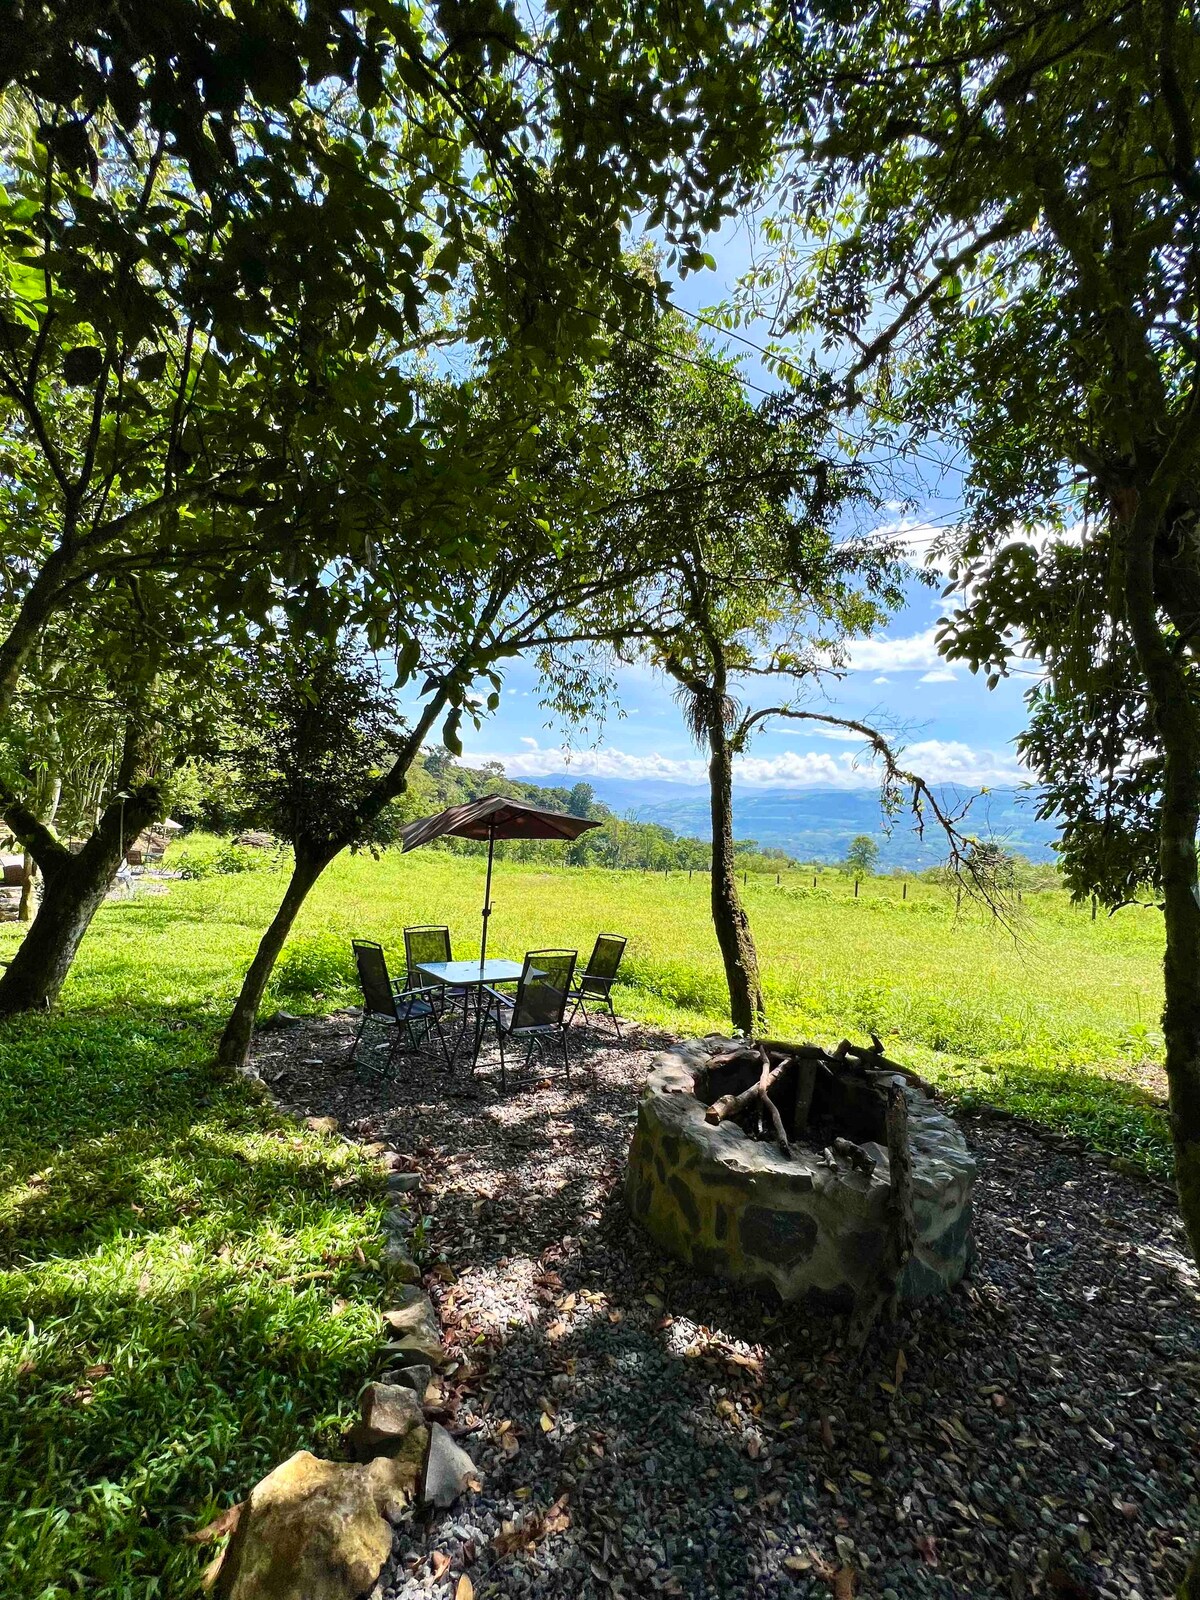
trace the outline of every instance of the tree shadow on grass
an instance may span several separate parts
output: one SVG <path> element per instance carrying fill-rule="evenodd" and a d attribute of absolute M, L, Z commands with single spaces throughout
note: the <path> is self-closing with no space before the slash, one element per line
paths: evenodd
<path fill-rule="evenodd" d="M 4 1097 L 9 1151 L 0 1178 L 0 1528 L 5 1598 L 65 1594 L 70 1573 L 92 1595 L 197 1593 L 201 1562 L 179 1537 L 298 1447 L 330 1448 L 378 1351 L 381 1283 L 370 1265 L 382 1181 L 354 1147 L 299 1131 L 254 1099 L 245 1085 L 214 1085 L 198 1040 L 135 1020 L 77 1016 L 6 1028 L 0 1040 L 0 1096 Z"/>

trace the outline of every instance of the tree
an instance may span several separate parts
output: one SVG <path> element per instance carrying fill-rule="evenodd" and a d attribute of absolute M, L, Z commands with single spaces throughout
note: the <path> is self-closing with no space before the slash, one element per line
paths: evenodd
<path fill-rule="evenodd" d="M 567 803 L 567 812 L 572 816 L 586 819 L 593 815 L 595 796 L 593 787 L 585 782 L 578 782 L 571 788 Z"/>
<path fill-rule="evenodd" d="M 159 622 L 179 606 L 153 575 L 145 575 L 137 591 L 147 609 L 134 646 L 125 634 L 131 623 L 123 603 L 95 601 L 85 620 L 56 617 L 39 638 L 33 657 L 37 671 L 24 677 L 0 750 L 0 814 L 42 874 L 43 890 L 38 916 L 0 978 L 0 1015 L 47 1006 L 57 997 L 80 944 L 130 846 L 149 823 L 164 816 L 172 774 L 178 763 L 207 746 L 214 701 L 218 706 L 225 658 L 194 615 L 176 635 Z"/>
<path fill-rule="evenodd" d="M 515 654 L 534 654 L 561 710 L 580 717 L 595 709 L 607 685 L 582 667 L 578 652 L 593 642 L 638 637 L 656 627 L 656 607 L 638 602 L 636 591 L 662 567 L 662 544 L 648 542 L 614 508 L 614 453 L 622 432 L 612 433 L 613 410 L 588 393 L 572 411 L 555 398 L 537 426 L 526 417 L 523 435 L 504 464 L 502 491 L 462 509 L 457 539 L 463 563 L 449 572 L 430 566 L 419 586 L 410 579 L 411 551 L 402 543 L 397 559 L 404 577 L 396 597 L 405 603 L 395 685 L 411 697 L 403 733 L 390 763 L 360 788 L 354 806 L 339 815 L 336 825 L 310 828 L 297 844 L 293 878 L 246 977 L 221 1039 L 219 1059 L 230 1068 L 243 1065 L 273 962 L 304 899 L 330 861 L 357 841 L 404 792 L 420 751 L 439 722 L 443 746 L 450 756 L 461 754 L 460 729 L 465 716 L 477 724 L 499 705 L 503 667 Z M 321 583 L 306 595 L 311 634 L 328 636 L 332 626 L 325 610 L 337 603 L 337 593 Z M 476 399 L 474 422 L 480 439 L 495 431 L 488 428 L 489 400 Z M 391 539 L 379 545 L 378 570 L 382 582 L 391 571 Z M 437 418 L 438 385 L 426 397 L 430 415 Z"/>
<path fill-rule="evenodd" d="M 1089 6 L 1050 13 L 1029 3 L 991 14 L 957 4 L 913 12 L 898 5 L 798 15 L 780 50 L 778 92 L 801 161 L 787 179 L 800 216 L 823 230 L 801 298 L 789 298 L 783 319 L 854 343 L 846 379 L 886 418 L 926 433 L 952 425 L 970 454 L 969 512 L 960 545 L 965 564 L 1002 551 L 1014 523 L 1064 525 L 1087 513 L 1091 560 L 1080 564 L 1079 618 L 1103 619 L 1096 655 L 1111 647 L 1116 675 L 1134 669 L 1163 776 L 1154 819 L 1166 926 L 1164 1030 L 1179 1196 L 1193 1251 L 1200 1257 L 1200 930 L 1195 841 L 1200 812 L 1200 706 L 1193 663 L 1200 636 L 1200 546 L 1195 537 L 1200 477 L 1200 365 L 1195 288 L 1200 267 L 1200 97 L 1195 16 L 1159 0 L 1134 12 Z M 963 607 L 960 654 L 998 671 L 1042 603 L 1028 581 L 1037 564 L 1024 557 L 999 556 L 1013 602 L 1003 663 L 973 633 L 971 602 Z M 828 235 L 828 197 L 836 190 L 846 196 L 835 238 Z M 1058 709 L 1068 710 L 1074 688 L 1065 684 Z"/>
<path fill-rule="evenodd" d="M 854 837 L 847 852 L 846 861 L 846 870 L 854 876 L 869 877 L 874 873 L 879 858 L 879 846 L 876 840 L 869 835 L 861 834 Z"/>
<path fill-rule="evenodd" d="M 260 943 L 243 985 L 243 994 L 255 995 L 255 1011 L 297 913 L 328 858 L 329 841 L 338 841 L 338 848 L 377 848 L 393 839 L 402 819 L 391 809 L 370 804 L 381 776 L 407 753 L 408 734 L 397 707 L 395 690 L 385 685 L 379 667 L 346 639 L 331 641 L 319 635 L 248 654 L 240 661 L 233 701 L 241 734 L 226 751 L 237 773 L 239 788 L 255 818 L 294 848 L 293 870 L 280 904 Z"/>
<path fill-rule="evenodd" d="M 847 637 L 873 627 L 896 592 L 890 576 L 890 551 L 832 537 L 832 523 L 866 485 L 854 468 L 832 464 L 821 452 L 821 429 L 799 421 L 785 401 L 751 405 L 734 366 L 705 348 L 677 315 L 660 323 L 657 362 L 645 376 L 641 435 L 625 451 L 639 482 L 631 515 L 647 530 L 666 517 L 675 529 L 671 562 L 654 589 L 663 610 L 660 625 L 642 652 L 675 681 L 688 728 L 708 753 L 712 840 L 711 909 L 729 990 L 732 1025 L 748 1034 L 762 1023 L 765 1011 L 753 935 L 737 886 L 732 791 L 734 761 L 766 720 L 795 711 L 793 696 L 837 657 Z M 755 706 L 751 697 L 765 685 L 785 695 L 782 705 Z"/>
<path fill-rule="evenodd" d="M 319 5 L 249 3 L 233 12 L 188 0 L 164 13 L 101 4 L 84 8 L 25 7 L 11 23 L 0 73 L 5 119 L 5 184 L 0 201 L 0 729 L 11 714 L 33 651 L 48 628 L 115 596 L 139 615 L 138 585 L 156 581 L 173 609 L 235 644 L 312 627 L 359 628 L 373 648 L 392 645 L 403 687 L 425 666 L 419 634 L 490 625 L 473 609 L 488 551 L 465 540 L 464 527 L 516 525 L 531 422 L 567 397 L 609 338 L 608 320 L 638 309 L 647 290 L 620 255 L 625 217 L 648 206 L 686 268 L 700 262 L 699 240 L 762 153 L 764 131 L 740 8 L 712 12 L 699 32 L 666 8 L 554 13 L 526 31 L 502 5 L 349 13 Z M 79 940 L 113 851 L 144 806 L 125 797 L 105 823 L 107 844 L 54 874 L 79 890 L 69 924 Z M 20 991 L 38 1005 L 60 984 L 71 954 L 66 948 L 39 957 L 40 978 Z M 28 806 L 20 827 L 49 856 L 58 843 Z M 110 648 L 138 656 L 136 627 L 113 628 Z M 468 686 L 455 666 L 434 719 Z M 30 967 L 55 922 L 48 917 L 21 965 Z M 696 118 L 699 106 L 745 116 Z"/>

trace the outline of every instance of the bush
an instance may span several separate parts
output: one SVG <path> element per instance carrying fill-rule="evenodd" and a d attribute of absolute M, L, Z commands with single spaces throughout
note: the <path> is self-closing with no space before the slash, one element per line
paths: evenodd
<path fill-rule="evenodd" d="M 259 871 L 278 871 L 282 863 L 280 851 L 270 852 L 227 841 L 210 855 L 187 853 L 180 857 L 177 864 L 177 870 L 183 879 L 198 880 L 214 875 L 231 875 Z"/>
<path fill-rule="evenodd" d="M 355 974 L 350 947 L 346 940 L 330 934 L 316 934 L 297 938 L 287 945 L 281 955 L 274 974 L 272 987 L 279 996 L 298 997 L 318 995 L 335 997 L 352 993 L 355 986 Z"/>

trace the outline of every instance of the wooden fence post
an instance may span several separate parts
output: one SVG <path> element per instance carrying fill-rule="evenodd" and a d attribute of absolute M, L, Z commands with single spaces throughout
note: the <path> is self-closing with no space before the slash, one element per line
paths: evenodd
<path fill-rule="evenodd" d="M 859 881 L 856 877 L 854 881 L 854 897 L 856 900 L 859 896 Z"/>

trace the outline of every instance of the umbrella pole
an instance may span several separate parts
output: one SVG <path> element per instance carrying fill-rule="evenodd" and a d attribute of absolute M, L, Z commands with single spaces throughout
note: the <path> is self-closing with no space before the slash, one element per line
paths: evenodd
<path fill-rule="evenodd" d="M 482 932 L 480 956 L 480 964 L 481 970 L 486 960 L 488 937 L 488 921 L 491 913 L 490 896 L 495 838 L 495 826 L 494 821 L 489 824 L 489 844 L 485 885 L 485 898 L 482 913 Z"/>

